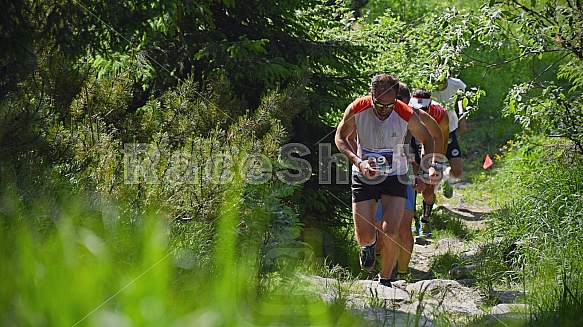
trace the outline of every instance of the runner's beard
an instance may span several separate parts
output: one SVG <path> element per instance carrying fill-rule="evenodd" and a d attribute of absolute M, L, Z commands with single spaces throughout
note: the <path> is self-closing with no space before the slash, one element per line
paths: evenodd
<path fill-rule="evenodd" d="M 387 118 L 391 113 L 393 109 L 392 108 L 388 110 L 387 110 L 386 114 L 381 114 L 379 110 L 375 107 L 373 105 L 373 109 L 375 113 L 375 114 L 379 119 L 383 120 Z"/>

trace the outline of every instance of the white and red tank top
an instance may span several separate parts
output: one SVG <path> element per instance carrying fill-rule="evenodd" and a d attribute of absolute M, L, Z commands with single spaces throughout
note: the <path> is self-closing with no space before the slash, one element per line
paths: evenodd
<path fill-rule="evenodd" d="M 407 174 L 408 169 L 407 162 L 407 157 L 404 151 L 404 143 L 407 130 L 408 122 L 413 113 L 412 108 L 400 101 L 397 101 L 389 117 L 384 120 L 380 120 L 375 114 L 373 110 L 373 105 L 371 95 L 355 99 L 351 104 L 354 116 L 357 132 L 357 153 L 364 161 L 372 157 L 382 175 L 400 175 Z M 353 166 L 353 172 L 358 173 L 359 171 L 358 167 Z"/>
<path fill-rule="evenodd" d="M 412 97 L 409 102 L 409 106 L 420 109 L 424 110 L 433 118 L 438 122 L 436 123 L 441 123 L 447 113 L 443 106 L 439 103 L 430 99 L 425 99 L 414 97 Z"/>

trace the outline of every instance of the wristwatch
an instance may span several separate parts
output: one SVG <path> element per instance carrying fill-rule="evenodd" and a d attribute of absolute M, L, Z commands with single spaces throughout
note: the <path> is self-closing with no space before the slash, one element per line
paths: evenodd
<path fill-rule="evenodd" d="M 433 163 L 430 165 L 430 169 L 432 167 L 437 170 L 442 170 L 443 168 L 443 164 L 441 163 L 436 162 L 438 163 Z"/>

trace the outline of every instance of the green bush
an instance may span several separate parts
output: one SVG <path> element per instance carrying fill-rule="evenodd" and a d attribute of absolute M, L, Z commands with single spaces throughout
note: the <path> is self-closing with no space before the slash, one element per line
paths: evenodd
<path fill-rule="evenodd" d="M 571 144 L 552 139 L 530 137 L 512 147 L 514 154 L 508 160 L 510 170 L 505 173 L 513 175 L 514 187 L 520 186 L 509 202 L 493 216 L 491 235 L 499 239 L 502 246 L 495 252 L 499 262 L 505 261 L 504 267 L 514 274 L 518 274 L 528 292 L 527 300 L 536 316 L 535 325 L 575 326 L 581 323 L 579 313 L 583 308 L 582 295 L 583 280 L 580 274 L 575 272 L 583 268 L 583 261 L 579 254 L 583 249 L 579 238 L 583 230 L 583 203 L 581 199 L 583 192 L 583 180 L 578 172 L 583 168 L 583 159 L 575 154 Z"/>

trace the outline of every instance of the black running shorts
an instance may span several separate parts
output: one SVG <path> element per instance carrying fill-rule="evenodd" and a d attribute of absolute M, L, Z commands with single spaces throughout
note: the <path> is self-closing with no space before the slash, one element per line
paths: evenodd
<path fill-rule="evenodd" d="M 446 156 L 449 159 L 454 158 L 461 157 L 461 150 L 457 140 L 456 131 L 452 131 L 454 132 L 449 133 L 448 145 L 447 149 Z"/>
<path fill-rule="evenodd" d="M 376 200 L 378 199 L 383 195 L 399 196 L 397 197 L 407 198 L 407 185 L 408 177 L 407 175 L 395 176 L 381 176 L 377 179 L 370 181 L 361 176 L 353 173 L 351 186 L 352 194 L 352 202 L 359 202 L 373 199 Z"/>

